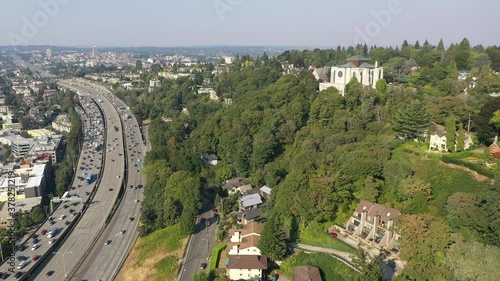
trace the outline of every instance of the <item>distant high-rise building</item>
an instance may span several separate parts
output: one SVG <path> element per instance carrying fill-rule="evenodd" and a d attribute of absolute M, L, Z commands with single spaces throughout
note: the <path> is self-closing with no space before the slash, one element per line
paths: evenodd
<path fill-rule="evenodd" d="M 52 51 L 49 47 L 47 50 L 46 48 L 46 55 L 49 59 L 52 58 Z"/>
<path fill-rule="evenodd" d="M 91 55 L 93 58 L 97 58 L 98 56 L 98 50 L 97 46 L 93 46 L 92 49 Z"/>

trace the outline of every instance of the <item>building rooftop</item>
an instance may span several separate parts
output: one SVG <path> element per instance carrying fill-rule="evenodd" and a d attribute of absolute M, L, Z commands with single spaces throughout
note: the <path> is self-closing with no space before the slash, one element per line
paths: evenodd
<path fill-rule="evenodd" d="M 382 205 L 370 202 L 365 200 L 361 200 L 356 209 L 355 212 L 359 213 L 359 214 L 363 212 L 367 212 L 368 216 L 374 217 L 376 216 L 380 216 L 382 222 L 387 222 L 392 220 L 396 217 L 402 213 L 398 210 L 391 208 L 386 207 Z"/>
<path fill-rule="evenodd" d="M 256 218 L 260 217 L 260 209 L 258 208 L 251 208 L 237 213 L 238 218 L 240 219 L 244 216 L 246 220 L 252 220 Z"/>
<path fill-rule="evenodd" d="M 233 256 L 229 256 L 229 260 L 227 263 L 227 268 L 230 269 L 267 269 L 267 257 L 265 256 L 240 255 L 237 255 Z"/>
<path fill-rule="evenodd" d="M 240 201 L 242 205 L 244 208 L 260 204 L 264 203 L 263 202 L 261 197 L 260 194 L 256 193 L 253 194 L 245 195 L 240 198 Z"/>
<path fill-rule="evenodd" d="M 262 190 L 260 191 L 267 194 L 270 195 L 272 190 L 271 188 L 265 185 L 263 186 L 262 186 L 260 190 Z"/>
<path fill-rule="evenodd" d="M 313 266 L 306 265 L 304 266 L 298 266 L 294 267 L 294 281 L 322 281 L 321 275 L 319 270 L 318 268 Z"/>

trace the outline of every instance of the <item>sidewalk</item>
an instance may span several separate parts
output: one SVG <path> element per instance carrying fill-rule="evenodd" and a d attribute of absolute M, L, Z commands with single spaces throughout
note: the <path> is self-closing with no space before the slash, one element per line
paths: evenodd
<path fill-rule="evenodd" d="M 335 256 L 338 260 L 344 263 L 355 271 L 360 272 L 360 271 L 352 262 L 352 254 L 350 253 L 345 252 L 329 248 L 326 248 L 308 245 L 298 243 L 293 245 L 291 245 L 295 248 L 306 251 L 323 253 Z"/>

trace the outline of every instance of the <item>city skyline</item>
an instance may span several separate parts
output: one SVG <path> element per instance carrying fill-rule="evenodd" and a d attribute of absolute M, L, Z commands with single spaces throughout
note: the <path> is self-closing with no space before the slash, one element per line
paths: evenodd
<path fill-rule="evenodd" d="M 125 3 L 114 0 L 103 2 L 92 0 L 81 2 L 70 0 L 41 0 L 36 2 L 24 3 L 13 2 L 3 3 L 2 17 L 8 24 L 0 26 L 0 45 L 42 45 L 65 46 L 130 47 L 156 46 L 163 47 L 228 45 L 243 46 L 346 46 L 361 43 L 383 46 L 398 46 L 406 39 L 411 44 L 418 40 L 421 44 L 426 40 L 435 46 L 442 37 L 445 44 L 457 43 L 467 37 L 472 44 L 494 45 L 500 43 L 497 37 L 482 32 L 500 24 L 500 19 L 494 14 L 500 3 L 483 1 L 473 2 L 464 0 L 432 2 L 428 0 L 419 1 L 405 0 L 368 1 L 339 4 L 324 0 L 309 2 L 290 3 L 283 1 L 268 3 L 261 0 L 250 1 L 240 0 L 216 0 L 197 2 L 193 0 L 171 3 L 150 0 L 148 4 L 136 2 Z"/>

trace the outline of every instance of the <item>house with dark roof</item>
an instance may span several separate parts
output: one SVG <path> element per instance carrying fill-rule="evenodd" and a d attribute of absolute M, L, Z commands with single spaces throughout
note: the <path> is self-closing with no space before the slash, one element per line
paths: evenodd
<path fill-rule="evenodd" d="M 429 152 L 435 151 L 440 152 L 447 152 L 449 148 L 447 146 L 447 139 L 445 127 L 436 123 L 432 123 L 429 135 L 430 136 L 429 141 Z M 464 137 L 463 149 L 466 150 L 470 148 L 473 145 L 472 134 L 466 131 Z M 455 138 L 455 147 L 450 150 L 455 150 L 457 145 L 456 140 L 459 138 Z M 458 132 L 456 134 L 458 137 Z"/>
<path fill-rule="evenodd" d="M 216 166 L 218 162 L 219 158 L 214 154 L 208 154 L 201 156 L 202 163 L 205 164 Z"/>
<path fill-rule="evenodd" d="M 247 185 L 242 179 L 238 177 L 239 178 L 235 178 L 228 180 L 226 180 L 223 185 L 223 188 L 228 191 L 229 194 L 232 194 L 239 191 L 238 189 L 239 187 Z"/>
<path fill-rule="evenodd" d="M 245 225 L 253 222 L 257 222 L 260 221 L 260 209 L 258 208 L 251 208 L 253 209 L 248 209 L 237 213 L 237 216 L 239 220 L 240 224 Z"/>
<path fill-rule="evenodd" d="M 372 63 L 370 59 L 355 55 L 348 58 L 344 61 L 344 64 L 332 67 L 330 74 L 330 80 L 320 83 L 319 90 L 324 90 L 331 87 L 337 88 L 342 95 L 345 95 L 345 86 L 350 82 L 352 78 L 356 78 L 359 83 L 365 86 L 375 88 L 377 81 L 383 79 L 383 67 L 378 66 L 378 62 Z"/>
<path fill-rule="evenodd" d="M 328 80 L 328 74 L 327 76 L 328 68 L 326 67 L 322 67 L 324 68 L 315 68 L 312 73 L 313 75 L 318 81 L 323 82 L 327 82 Z"/>
<path fill-rule="evenodd" d="M 236 255 L 227 257 L 226 264 L 227 274 L 231 280 L 251 280 L 258 281 L 263 280 L 263 270 L 267 269 L 268 263 L 266 256 L 248 255 Z"/>
<path fill-rule="evenodd" d="M 293 281 L 322 281 L 321 275 L 319 270 L 318 268 L 313 266 L 306 265 L 304 266 L 297 266 L 293 268 Z"/>
<path fill-rule="evenodd" d="M 396 243 L 400 236 L 394 231 L 394 219 L 402 213 L 395 209 L 386 207 L 382 205 L 370 202 L 365 200 L 361 200 L 350 219 L 346 223 L 345 227 L 351 235 L 365 241 L 374 243 L 377 247 L 384 247 L 390 249 L 394 248 Z"/>

